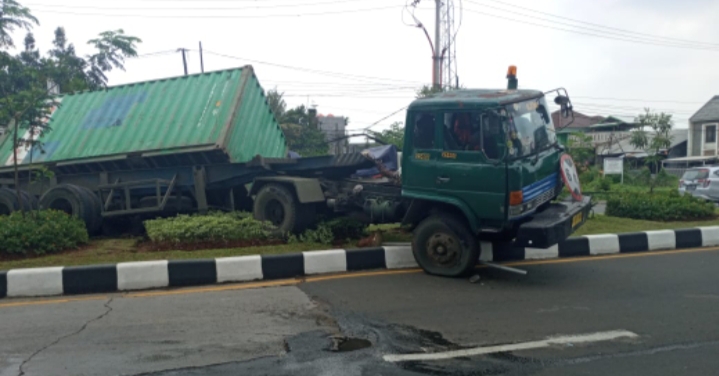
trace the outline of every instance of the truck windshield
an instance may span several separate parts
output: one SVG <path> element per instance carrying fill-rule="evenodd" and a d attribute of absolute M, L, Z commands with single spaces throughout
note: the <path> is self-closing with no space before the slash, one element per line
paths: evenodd
<path fill-rule="evenodd" d="M 527 101 L 519 102 L 505 106 L 508 134 L 509 140 L 508 145 L 509 149 L 508 152 L 510 157 L 520 157 L 532 154 L 540 151 L 556 143 L 556 136 L 554 126 L 551 119 L 546 102 L 544 98 L 540 98 Z"/>

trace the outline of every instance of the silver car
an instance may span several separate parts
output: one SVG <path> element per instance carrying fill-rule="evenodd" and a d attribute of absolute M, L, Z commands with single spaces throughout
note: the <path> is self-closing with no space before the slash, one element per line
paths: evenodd
<path fill-rule="evenodd" d="M 679 182 L 679 192 L 683 194 L 685 193 L 689 193 L 696 197 L 712 201 L 719 201 L 719 167 L 709 166 L 705 167 L 699 167 L 686 170 Z"/>

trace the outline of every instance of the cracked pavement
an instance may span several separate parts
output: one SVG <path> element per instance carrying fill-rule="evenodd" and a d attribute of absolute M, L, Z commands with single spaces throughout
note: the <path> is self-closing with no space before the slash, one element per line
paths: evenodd
<path fill-rule="evenodd" d="M 719 256 L 718 249 L 685 253 L 571 260 L 522 266 L 530 272 L 526 277 L 481 268 L 479 282 L 433 277 L 420 273 L 389 273 L 353 278 L 340 277 L 290 286 L 218 291 L 213 287 L 157 292 L 141 298 L 120 294 L 86 300 L 46 304 L 46 299 L 0 301 L 0 376 L 75 375 L 146 375 L 169 376 L 221 375 L 340 375 L 344 376 L 383 375 L 409 376 L 548 375 L 710 375 L 719 370 L 719 281 L 716 272 Z M 594 333 L 623 329 L 636 334 L 636 338 L 584 344 L 569 344 L 432 361 L 426 360 L 387 364 L 382 357 L 387 354 L 417 354 L 541 340 L 552 336 Z M 331 336 L 347 336 L 369 340 L 372 346 L 347 353 L 331 352 Z M 19 304 L 1 306 L 8 301 Z"/>
<path fill-rule="evenodd" d="M 128 298 L 118 294 L 109 302 L 105 300 L 80 301 L 63 304 L 34 305 L 0 309 L 0 324 L 2 328 L 2 339 L 0 343 L 0 376 L 81 375 L 130 375 L 176 368 L 191 367 L 277 355 L 284 352 L 284 340 L 299 333 L 330 328 L 330 324 L 314 312 L 315 304 L 295 286 L 277 288 L 181 295 L 171 295 L 148 298 Z"/>

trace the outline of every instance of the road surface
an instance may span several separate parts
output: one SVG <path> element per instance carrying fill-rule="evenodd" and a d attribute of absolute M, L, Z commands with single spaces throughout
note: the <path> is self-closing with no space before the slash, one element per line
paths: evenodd
<path fill-rule="evenodd" d="M 280 281 L 137 293 L 22 300 L 10 299 L 0 300 L 0 375 L 239 375 L 438 375 L 445 376 L 494 375 L 710 375 L 719 370 L 719 282 L 719 249 L 711 249 L 526 262 L 518 266 L 530 272 L 525 276 L 478 268 L 479 280 L 435 278 L 416 271 L 387 271 L 309 278 L 305 281 Z"/>

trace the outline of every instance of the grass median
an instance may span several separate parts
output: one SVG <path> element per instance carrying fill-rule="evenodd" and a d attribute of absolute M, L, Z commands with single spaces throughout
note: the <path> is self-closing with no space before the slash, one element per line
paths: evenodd
<path fill-rule="evenodd" d="M 305 251 L 357 247 L 356 243 L 348 243 L 342 246 L 313 243 L 299 243 L 233 248 L 213 249 L 186 251 L 178 250 L 156 251 L 148 251 L 139 246 L 139 239 L 94 239 L 87 245 L 77 250 L 71 250 L 57 254 L 19 259 L 0 258 L 0 270 L 19 268 L 54 266 L 73 266 L 97 264 L 112 264 L 122 262 L 158 260 L 175 260 L 226 257 L 260 254 L 285 254 Z M 612 217 L 596 214 L 571 236 L 610 233 L 623 233 L 653 230 L 685 228 L 709 226 L 719 226 L 719 219 L 687 222 L 661 222 Z M 399 230 L 397 224 L 371 226 L 369 231 L 381 231 L 383 235 L 382 240 L 386 242 L 411 242 L 411 234 Z"/>

